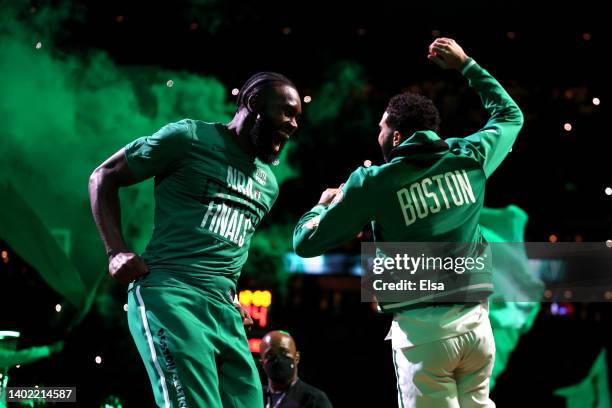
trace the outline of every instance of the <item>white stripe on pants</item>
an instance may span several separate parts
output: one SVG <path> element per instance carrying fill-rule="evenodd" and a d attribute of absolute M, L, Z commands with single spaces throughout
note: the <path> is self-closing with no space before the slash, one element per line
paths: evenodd
<path fill-rule="evenodd" d="M 475 329 L 465 334 L 408 348 L 392 350 L 397 379 L 398 402 L 399 408 L 494 408 L 495 404 L 489 398 L 489 381 L 493 366 L 495 353 L 495 345 L 489 320 L 487 319 Z"/>

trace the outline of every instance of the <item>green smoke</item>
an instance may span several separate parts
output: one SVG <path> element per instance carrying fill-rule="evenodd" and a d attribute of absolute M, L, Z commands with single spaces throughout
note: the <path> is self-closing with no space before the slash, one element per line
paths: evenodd
<path fill-rule="evenodd" d="M 346 103 L 349 102 L 349 98 L 356 97 L 363 93 L 365 85 L 364 68 L 357 63 L 349 61 L 344 61 L 338 63 L 330 69 L 328 76 L 329 80 L 322 85 L 308 110 L 308 118 L 312 124 L 318 125 L 327 120 L 335 120 L 339 119 L 339 113 Z"/>
<path fill-rule="evenodd" d="M 58 27 L 71 10 L 61 6 L 57 12 L 43 7 L 32 13 L 29 5 L 11 6 L 3 3 L 0 34 L 0 116 L 3 126 L 0 147 L 0 174 L 11 181 L 26 200 L 40 216 L 49 229 L 60 228 L 72 230 L 72 260 L 78 269 L 86 272 L 89 286 L 94 288 L 106 266 L 105 254 L 91 217 L 87 192 L 88 177 L 96 166 L 113 153 L 135 138 L 152 133 L 165 124 L 187 117 L 215 121 L 229 121 L 235 106 L 226 100 L 227 90 L 217 79 L 184 72 L 163 71 L 154 67 L 118 67 L 103 51 L 91 50 L 84 55 L 53 48 L 53 30 L 42 30 L 37 27 Z M 122 195 L 125 237 L 136 251 L 142 251 L 151 234 L 153 214 L 152 180 L 124 191 Z"/>
<path fill-rule="evenodd" d="M 70 229 L 72 238 L 71 260 L 83 273 L 85 283 L 93 289 L 105 273 L 106 258 L 90 213 L 87 192 L 88 177 L 96 166 L 131 140 L 152 133 L 165 124 L 188 117 L 210 121 L 229 121 L 234 110 L 234 103 L 227 100 L 227 88 L 214 78 L 201 76 L 187 72 L 165 71 L 155 67 L 118 67 L 105 52 L 98 50 L 70 50 L 57 48 L 54 43 L 64 22 L 78 17 L 70 5 L 38 6 L 35 10 L 26 2 L 1 5 L 0 21 L 0 116 L 3 126 L 0 160 L 1 176 L 10 179 L 23 197 L 39 215 L 49 229 Z M 304 106 L 305 116 L 298 139 L 290 143 L 281 156 L 281 164 L 273 169 L 281 183 L 300 179 L 295 167 L 307 169 L 321 145 L 328 153 L 341 134 L 355 134 L 353 129 L 369 119 L 366 109 L 352 107 L 362 102 L 364 86 L 363 69 L 355 63 L 345 62 L 331 68 L 326 83 L 313 94 L 313 103 Z M 246 268 L 249 275 L 277 282 L 285 279 L 281 258 L 283 253 L 291 251 L 291 233 L 295 220 L 295 208 L 283 208 L 255 235 L 252 254 Z M 123 226 L 126 238 L 134 251 L 141 252 L 151 236 L 153 215 L 152 180 L 122 191 Z M 323 160 L 308 174 L 314 179 L 321 177 Z M 196 7 L 214 7 L 217 3 L 204 1 Z M 350 120 L 343 122 L 339 118 L 348 112 Z M 305 203 L 299 203 L 299 211 L 303 211 Z"/>
<path fill-rule="evenodd" d="M 292 157 L 294 166 L 300 173 L 310 175 L 306 182 L 317 191 L 322 191 L 324 187 L 334 187 L 345 181 L 351 172 L 361 165 L 365 159 L 376 160 L 380 154 L 376 142 L 377 132 L 377 121 L 373 118 L 379 114 L 380 107 L 372 107 L 367 78 L 361 65 L 352 61 L 340 61 L 330 67 L 324 76 L 326 80 L 318 90 L 314 92 L 312 102 L 305 107 L 306 120 L 298 137 L 299 157 Z M 344 153 L 350 150 L 350 154 Z M 302 203 L 302 211 L 305 209 Z"/>

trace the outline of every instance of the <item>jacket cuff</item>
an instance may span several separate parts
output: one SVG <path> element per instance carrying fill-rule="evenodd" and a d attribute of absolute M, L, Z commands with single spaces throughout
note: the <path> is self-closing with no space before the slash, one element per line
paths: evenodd
<path fill-rule="evenodd" d="M 322 204 L 316 204 L 311 210 L 311 212 L 315 212 L 319 214 L 324 210 L 326 210 L 328 207 L 326 205 Z"/>
<path fill-rule="evenodd" d="M 465 76 L 468 71 L 475 65 L 476 65 L 476 61 L 474 59 L 470 58 L 469 57 L 460 69 L 461 74 Z"/>

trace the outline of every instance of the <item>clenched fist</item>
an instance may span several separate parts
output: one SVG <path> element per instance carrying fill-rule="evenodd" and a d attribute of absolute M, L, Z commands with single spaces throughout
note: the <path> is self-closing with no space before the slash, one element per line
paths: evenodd
<path fill-rule="evenodd" d="M 337 188 L 329 188 L 324 191 L 321 196 L 318 203 L 323 205 L 328 206 L 335 203 L 341 201 L 343 194 L 341 189 L 344 185 L 344 182 Z"/>
<path fill-rule="evenodd" d="M 453 39 L 445 38 L 438 38 L 429 46 L 429 50 L 428 59 L 429 59 L 444 69 L 453 69 L 460 70 L 462 67 L 469 58 L 460 46 Z"/>
<path fill-rule="evenodd" d="M 137 254 L 126 252 L 121 252 L 112 256 L 109 260 L 109 273 L 112 278 L 122 283 L 127 284 L 133 281 L 139 277 L 145 275 L 149 272 L 147 266 Z"/>

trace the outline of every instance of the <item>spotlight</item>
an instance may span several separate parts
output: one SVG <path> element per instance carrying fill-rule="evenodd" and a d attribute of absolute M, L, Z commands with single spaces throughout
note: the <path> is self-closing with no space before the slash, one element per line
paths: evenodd
<path fill-rule="evenodd" d="M 559 312 L 559 305 L 556 303 L 552 303 L 550 308 L 551 312 L 553 315 L 557 315 Z"/>

